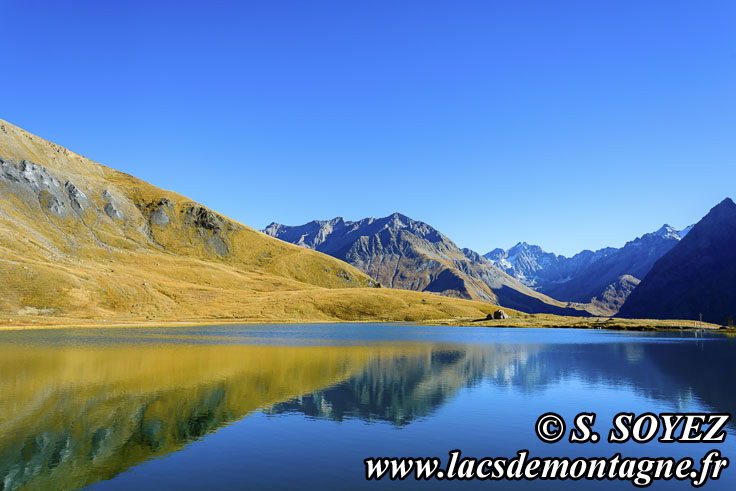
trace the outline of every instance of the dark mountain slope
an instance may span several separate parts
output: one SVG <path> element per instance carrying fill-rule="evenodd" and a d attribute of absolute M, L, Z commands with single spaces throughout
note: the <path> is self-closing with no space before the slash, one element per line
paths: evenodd
<path fill-rule="evenodd" d="M 571 301 L 589 301 L 593 299 L 604 301 L 605 292 L 620 284 L 623 276 L 628 276 L 630 282 L 633 277 L 634 287 L 647 274 L 657 260 L 674 247 L 680 240 L 677 231 L 666 225 L 656 232 L 646 234 L 628 243 L 623 248 L 610 250 L 591 263 L 578 274 L 572 277 L 568 282 L 551 284 L 540 290 L 549 295 Z M 626 296 L 617 295 L 611 298 L 612 302 L 607 304 L 617 311 L 632 289 L 624 289 Z"/>
<path fill-rule="evenodd" d="M 629 318 L 697 319 L 702 312 L 704 322 L 725 323 L 727 317 L 736 317 L 736 204 L 728 197 L 715 207 L 671 250 L 656 262 L 650 271 L 626 301 L 618 315 Z"/>

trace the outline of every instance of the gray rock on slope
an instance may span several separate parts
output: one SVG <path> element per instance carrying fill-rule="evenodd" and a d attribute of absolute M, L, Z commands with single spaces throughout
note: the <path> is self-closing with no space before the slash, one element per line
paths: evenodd
<path fill-rule="evenodd" d="M 67 181 L 64 186 L 66 192 L 70 200 L 72 206 L 77 212 L 84 213 L 89 206 L 89 201 L 85 194 L 81 191 L 71 182 Z"/>
<path fill-rule="evenodd" d="M 102 197 L 106 203 L 103 208 L 106 215 L 112 219 L 121 221 L 125 219 L 123 212 L 119 208 L 118 200 L 109 190 L 105 189 L 102 193 Z"/>
<path fill-rule="evenodd" d="M 58 217 L 66 215 L 71 204 L 64 189 L 56 178 L 49 173 L 45 167 L 24 160 L 16 161 L 0 158 L 0 181 L 11 186 L 15 191 L 15 196 L 29 206 L 41 206 L 43 210 L 49 212 Z"/>

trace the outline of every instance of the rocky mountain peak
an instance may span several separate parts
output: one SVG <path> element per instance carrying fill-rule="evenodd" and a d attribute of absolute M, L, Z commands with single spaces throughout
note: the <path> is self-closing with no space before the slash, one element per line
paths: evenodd
<path fill-rule="evenodd" d="M 717 204 L 716 208 L 722 206 L 726 207 L 730 207 L 732 210 L 736 210 L 736 204 L 730 197 L 726 197 L 718 206 Z"/>
<path fill-rule="evenodd" d="M 340 216 L 339 216 L 327 221 L 329 222 L 327 223 L 333 224 L 331 225 L 343 224 L 346 222 L 344 218 Z M 318 221 L 314 221 L 315 223 Z"/>
<path fill-rule="evenodd" d="M 679 239 L 680 237 L 678 233 L 678 230 L 668 224 L 664 224 L 661 228 L 657 230 L 654 234 L 660 237 L 665 238 L 675 238 Z"/>
<path fill-rule="evenodd" d="M 618 279 L 623 276 L 629 276 L 637 282 L 645 276 L 656 260 L 667 252 L 685 236 L 691 227 L 681 232 L 667 223 L 658 229 L 629 241 L 621 248 L 606 247 L 595 251 L 584 250 L 571 257 L 560 256 L 544 251 L 541 247 L 521 241 L 508 250 L 496 249 L 483 256 L 508 274 L 530 287 L 559 300 L 588 303 L 592 299 L 600 306 L 615 312 L 633 288 L 633 280 L 621 284 Z"/>
<path fill-rule="evenodd" d="M 459 248 L 453 241 L 425 222 L 412 219 L 400 213 L 395 213 L 382 218 L 366 218 L 361 220 L 346 222 L 344 227 L 332 226 L 327 222 L 312 222 L 298 226 L 268 227 L 264 232 L 280 239 L 325 253 L 347 262 L 363 271 L 386 287 L 441 293 L 446 296 L 498 302 L 505 306 L 529 312 L 548 312 L 578 315 L 583 313 L 581 309 L 573 308 L 537 293 L 503 272 L 492 263 L 473 251 Z"/>
<path fill-rule="evenodd" d="M 727 236 L 736 226 L 736 205 L 730 198 L 726 198 L 717 205 L 713 207 L 703 219 L 692 227 L 692 234 L 701 237 L 705 234 L 714 238 L 721 236 Z"/>
<path fill-rule="evenodd" d="M 731 221 L 736 214 L 736 203 L 729 198 L 726 198 L 717 205 L 711 209 L 704 219 L 721 219 Z"/>

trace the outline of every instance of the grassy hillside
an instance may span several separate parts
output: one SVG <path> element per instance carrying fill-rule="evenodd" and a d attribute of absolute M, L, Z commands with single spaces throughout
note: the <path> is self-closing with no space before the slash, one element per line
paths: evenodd
<path fill-rule="evenodd" d="M 408 321 L 483 316 L 494 309 L 493 305 L 425 294 L 379 289 L 371 278 L 346 263 L 323 254 L 277 240 L 216 213 L 180 195 L 160 189 L 128 175 L 103 166 L 0 120 L 0 277 L 5 293 L 0 298 L 0 324 L 51 324 L 96 321 L 116 322 L 159 321 L 200 321 L 234 319 L 261 321 L 290 320 L 391 320 Z"/>

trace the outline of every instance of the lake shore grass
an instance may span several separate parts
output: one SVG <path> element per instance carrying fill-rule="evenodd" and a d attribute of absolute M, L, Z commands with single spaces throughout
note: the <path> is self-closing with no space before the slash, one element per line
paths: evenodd
<path fill-rule="evenodd" d="M 218 325 L 253 324 L 309 324 L 332 323 L 374 323 L 441 326 L 503 328 L 553 328 L 592 329 L 627 331 L 670 331 L 695 330 L 695 322 L 685 320 L 639 319 L 630 319 L 599 317 L 573 317 L 548 314 L 528 314 L 513 311 L 508 319 L 494 319 L 462 317 L 437 318 L 422 320 L 378 319 L 334 319 L 314 318 L 256 318 L 252 317 L 240 318 L 232 317 L 216 319 L 211 318 L 174 320 L 170 319 L 88 319 L 63 318 L 48 316 L 3 316 L 0 320 L 0 330 L 54 329 L 69 328 L 127 328 L 150 327 L 184 327 Z M 697 329 L 727 333 L 736 333 L 736 329 L 728 328 L 715 324 L 697 322 Z"/>
<path fill-rule="evenodd" d="M 506 319 L 475 319 L 468 322 L 455 320 L 444 325 L 495 327 L 542 328 L 568 328 L 618 330 L 641 331 L 679 330 L 696 330 L 695 322 L 686 320 L 652 319 L 632 319 L 601 317 L 579 317 L 559 316 L 548 314 L 520 314 Z M 702 329 L 710 331 L 736 332 L 734 328 L 726 329 L 716 324 L 697 322 L 697 329 Z"/>

